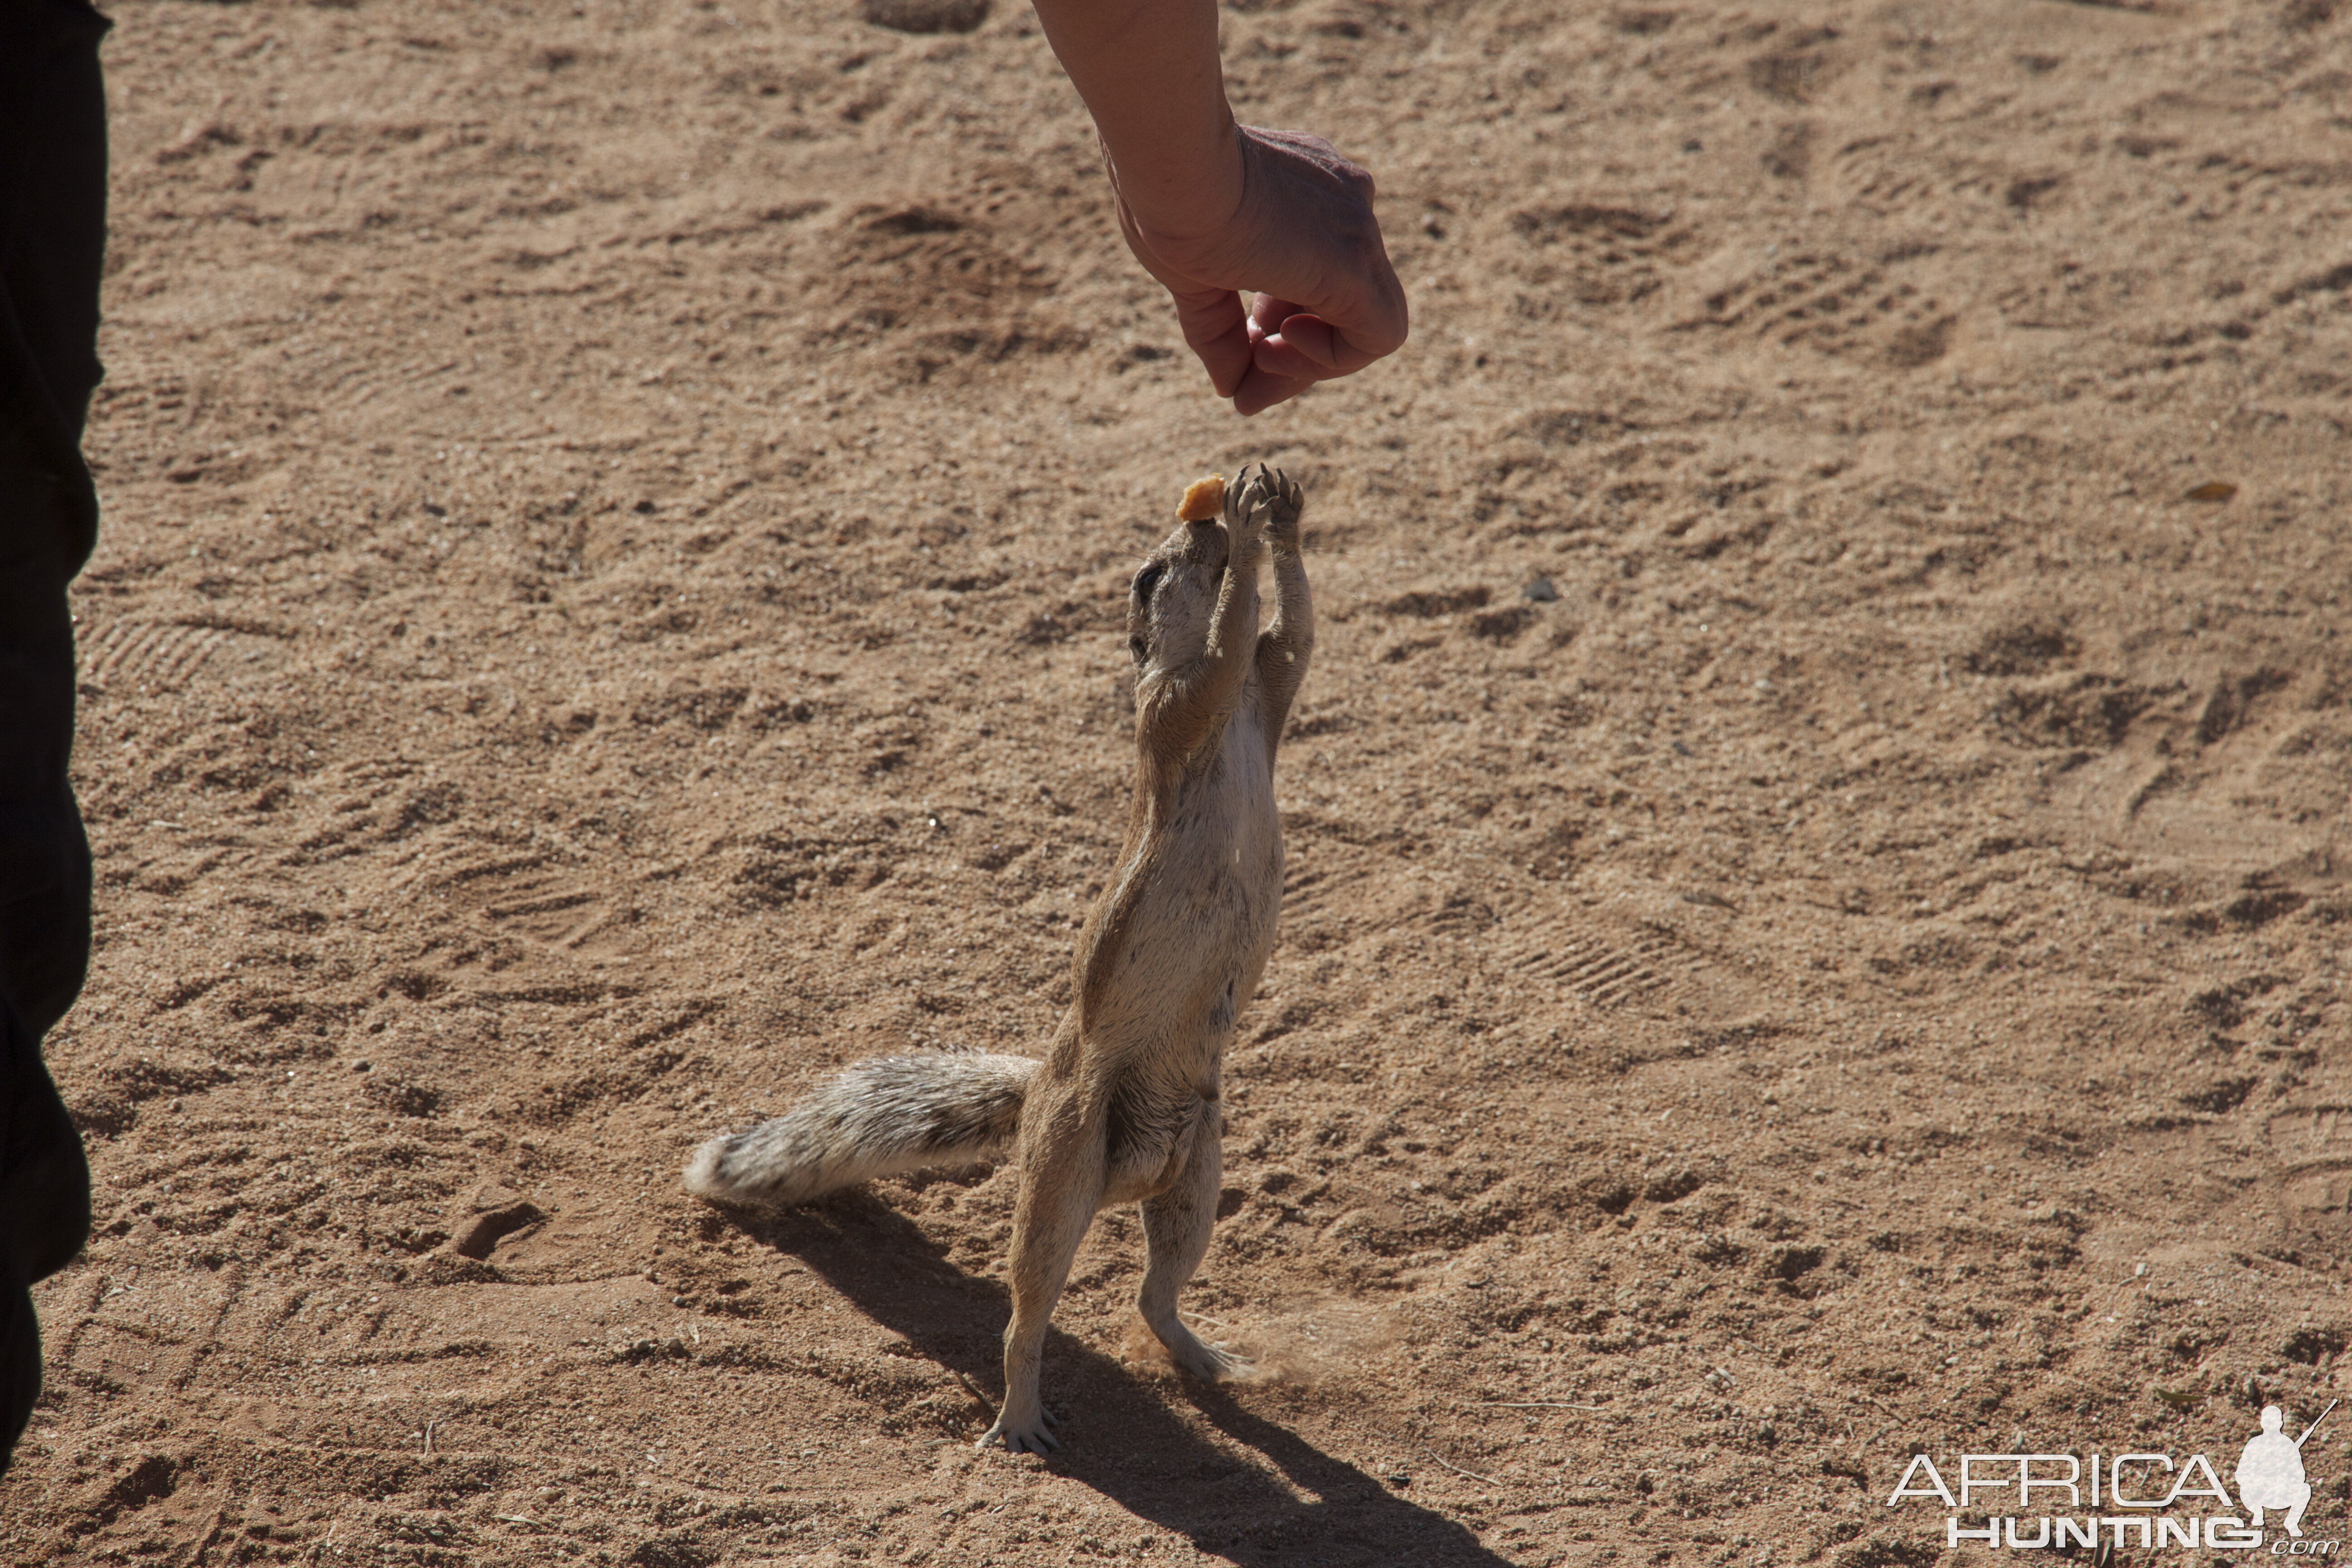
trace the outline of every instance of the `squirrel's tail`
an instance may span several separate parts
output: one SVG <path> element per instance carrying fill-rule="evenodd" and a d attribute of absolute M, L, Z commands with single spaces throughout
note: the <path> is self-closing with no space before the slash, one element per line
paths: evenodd
<path fill-rule="evenodd" d="M 694 1195 L 718 1202 L 779 1206 L 799 1204 L 875 1178 L 925 1167 L 966 1165 L 995 1158 L 1011 1147 L 1034 1060 L 1004 1055 L 945 1053 L 884 1058 L 858 1063 L 827 1082 L 790 1112 L 743 1131 L 715 1138 L 698 1148 L 684 1173 L 684 1185 Z"/>

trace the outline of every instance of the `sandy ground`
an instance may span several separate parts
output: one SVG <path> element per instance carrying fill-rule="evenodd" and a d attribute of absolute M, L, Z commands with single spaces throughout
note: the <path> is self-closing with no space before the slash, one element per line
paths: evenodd
<path fill-rule="evenodd" d="M 832 0 L 121 3 L 109 50 L 118 176 L 96 457 L 108 521 L 76 598 L 85 650 L 80 762 L 102 910 L 91 984 L 50 1052 L 91 1144 L 100 1234 L 41 1291 L 53 1382 L 0 1500 L 5 1562 L 781 1563 L 1681 1563 L 1923 1568 L 1945 1552 L 1941 1509 L 1883 1505 L 1910 1451 L 2237 1451 L 2264 1400 L 2305 1422 L 2342 1387 L 2352 1237 L 2347 427 L 2352 413 L 2352 17 L 2322 0 L 1596 5 L 1260 0 L 1225 16 L 1234 97 L 1248 120 L 1320 130 L 1375 168 L 1416 335 L 1394 361 L 1249 424 L 1211 403 L 1151 288 L 1116 244 L 1086 122 L 1024 8 L 1003 2 L 969 34 L 892 31 Z M 1228 1064 L 1227 1219 L 1186 1304 L 1268 1374 L 1213 1390 L 1178 1380 L 1132 1337 L 1139 1227 L 1106 1215 L 1082 1258 L 1046 1360 L 1069 1450 L 1050 1462 L 972 1453 L 995 1392 L 1013 1170 L 898 1183 L 748 1226 L 683 1197 L 684 1155 L 847 1059 L 918 1046 L 1036 1050 L 1066 998 L 1074 925 L 1110 865 L 1127 780 L 1123 583 L 1190 477 L 1263 457 L 1304 479 L 1323 638 L 1281 767 L 1291 868 L 1280 947 Z M 2350 1421 L 2310 1444 L 2315 1536 L 2340 1535 Z"/>

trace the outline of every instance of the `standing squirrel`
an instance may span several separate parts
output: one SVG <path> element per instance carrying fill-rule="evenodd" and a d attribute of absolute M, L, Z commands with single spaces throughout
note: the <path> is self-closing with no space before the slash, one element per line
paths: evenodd
<path fill-rule="evenodd" d="M 1180 1320 L 1175 1302 L 1210 1243 L 1222 1180 L 1221 1062 L 1239 1014 L 1255 993 L 1272 946 L 1283 882 L 1283 847 L 1272 783 L 1278 741 L 1312 652 L 1313 611 L 1301 554 L 1301 490 L 1278 470 L 1256 464 L 1223 492 L 1221 516 L 1193 517 L 1203 484 L 1188 494 L 1179 527 L 1151 552 L 1131 581 L 1128 644 L 1137 664 L 1136 784 L 1118 867 L 1082 930 L 1073 967 L 1076 995 L 1042 1061 L 1003 1055 L 943 1054 L 885 1058 L 852 1066 L 784 1116 L 703 1144 L 684 1173 L 688 1190 L 712 1202 L 788 1206 L 887 1173 L 983 1162 L 1017 1149 L 1021 1168 L 1011 1252 L 1012 1317 L 1004 1340 L 1005 1405 L 982 1442 L 1016 1452 L 1056 1449 L 1038 1394 L 1043 1337 L 1077 1248 L 1098 1209 L 1139 1201 L 1150 1252 L 1138 1307 L 1181 1368 L 1210 1381 L 1244 1372 L 1247 1363 L 1198 1339 Z M 1277 585 L 1276 616 L 1259 631 L 1258 566 L 1270 549 Z"/>

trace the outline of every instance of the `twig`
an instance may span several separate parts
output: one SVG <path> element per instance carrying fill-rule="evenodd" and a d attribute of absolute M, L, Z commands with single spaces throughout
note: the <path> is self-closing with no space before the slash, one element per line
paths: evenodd
<path fill-rule="evenodd" d="M 1230 1324 L 1224 1321 L 1207 1315 L 1191 1311 L 1181 1311 L 1179 1315 L 1219 1328 L 1229 1328 Z"/>
<path fill-rule="evenodd" d="M 1470 1479 L 1476 1479 L 1490 1485 L 1501 1484 L 1495 1478 L 1469 1470 L 1445 1460 L 1433 1451 L 1424 1447 L 1419 1450 L 1444 1468 Z"/>
<path fill-rule="evenodd" d="M 423 1456 L 428 1459 L 433 1456 L 432 1442 L 433 1432 L 437 1423 L 428 1422 L 424 1433 L 424 1442 Z"/>
<path fill-rule="evenodd" d="M 954 1374 L 958 1381 L 982 1405 L 984 1410 L 992 1411 L 996 1408 L 994 1403 L 990 1400 L 969 1375 L 958 1370 Z"/>
<path fill-rule="evenodd" d="M 1883 1415 L 1898 1424 L 1905 1419 L 1895 1411 L 1869 1395 L 1849 1390 L 1848 1396 L 1876 1410 Z M 1876 1441 L 1875 1436 L 1870 1441 Z"/>
<path fill-rule="evenodd" d="M 1548 1401 L 1481 1401 L 1474 1403 L 1480 1407 L 1517 1408 L 1556 1408 L 1605 1413 L 1605 1407 L 1597 1405 Z"/>
<path fill-rule="evenodd" d="M 494 1520 L 538 1529 L 551 1528 L 542 1522 L 518 1515 L 493 1515 Z"/>

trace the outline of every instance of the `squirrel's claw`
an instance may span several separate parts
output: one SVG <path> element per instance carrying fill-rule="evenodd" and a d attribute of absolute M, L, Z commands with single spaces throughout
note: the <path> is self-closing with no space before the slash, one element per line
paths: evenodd
<path fill-rule="evenodd" d="M 1062 1446 L 1046 1429 L 1046 1422 L 1040 1411 L 1041 1423 L 1034 1428 L 1007 1427 L 1002 1416 L 974 1446 L 981 1451 L 1000 1444 L 1010 1454 L 1059 1452 Z"/>
<path fill-rule="evenodd" d="M 1243 1355 L 1231 1351 L 1222 1344 L 1196 1342 L 1192 1353 L 1179 1359 L 1183 1370 L 1194 1377 L 1205 1382 L 1223 1382 L 1247 1379 L 1255 1373 L 1255 1363 Z"/>
<path fill-rule="evenodd" d="M 1303 510 L 1303 495 L 1299 486 L 1280 470 L 1268 470 L 1268 497 L 1266 502 L 1265 537 L 1279 548 L 1295 551 L 1298 547 L 1301 536 L 1300 526 Z"/>
<path fill-rule="evenodd" d="M 1275 516 L 1279 499 L 1276 481 L 1263 463 L 1254 463 L 1244 469 L 1235 485 L 1228 487 L 1224 520 L 1227 531 L 1230 558 L 1251 558 L 1265 534 L 1269 520 Z"/>
<path fill-rule="evenodd" d="M 1225 491 L 1224 521 L 1233 549 L 1245 552 L 1262 537 L 1286 547 L 1296 547 L 1303 498 L 1300 487 L 1281 471 L 1261 462 L 1252 462 L 1240 471 Z"/>

